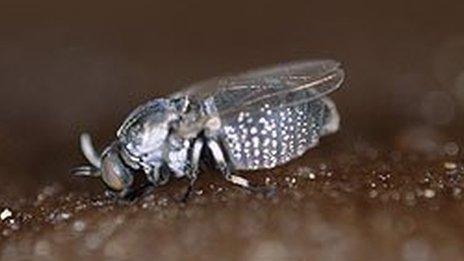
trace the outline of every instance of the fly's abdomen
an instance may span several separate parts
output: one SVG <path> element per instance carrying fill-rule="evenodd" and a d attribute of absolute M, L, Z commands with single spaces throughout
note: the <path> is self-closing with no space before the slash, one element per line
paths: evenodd
<path fill-rule="evenodd" d="M 337 113 L 329 105 L 324 98 L 306 103 L 302 103 L 294 106 L 271 106 L 268 104 L 262 104 L 258 110 L 249 111 L 245 110 L 241 111 L 234 117 L 230 117 L 222 119 L 222 130 L 223 144 L 231 162 L 235 169 L 244 170 L 266 168 L 271 168 L 285 163 L 297 157 L 301 156 L 304 152 L 318 143 L 320 134 L 324 126 L 330 119 L 332 113 Z"/>

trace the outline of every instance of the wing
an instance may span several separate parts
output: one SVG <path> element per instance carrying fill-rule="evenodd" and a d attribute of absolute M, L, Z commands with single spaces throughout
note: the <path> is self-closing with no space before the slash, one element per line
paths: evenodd
<path fill-rule="evenodd" d="M 320 98 L 337 89 L 341 84 L 344 78 L 344 72 L 340 67 L 340 63 L 332 60 L 317 60 L 313 61 L 304 61 L 279 65 L 262 69 L 254 70 L 235 76 L 228 76 L 216 78 L 203 82 L 194 85 L 185 91 L 174 95 L 186 95 L 193 96 L 204 100 L 213 96 L 219 114 L 222 119 L 236 115 L 243 110 L 251 111 L 255 107 L 260 107 L 264 105 L 271 107 L 284 105 L 289 106 L 296 106 L 303 103 L 307 103 Z"/>

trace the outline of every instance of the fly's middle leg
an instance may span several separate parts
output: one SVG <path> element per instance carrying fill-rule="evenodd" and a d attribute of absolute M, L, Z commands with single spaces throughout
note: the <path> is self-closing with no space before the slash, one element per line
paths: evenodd
<path fill-rule="evenodd" d="M 189 152 L 189 156 L 190 168 L 187 174 L 187 176 L 189 180 L 189 185 L 181 201 L 184 202 L 187 200 L 191 193 L 193 189 L 194 184 L 197 179 L 199 170 L 199 166 L 201 154 L 204 145 L 203 138 L 199 138 L 195 140 L 194 144 L 190 150 Z"/>

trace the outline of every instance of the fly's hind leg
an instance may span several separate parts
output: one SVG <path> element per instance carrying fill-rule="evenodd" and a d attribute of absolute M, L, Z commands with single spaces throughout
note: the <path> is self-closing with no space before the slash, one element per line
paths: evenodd
<path fill-rule="evenodd" d="M 217 140 L 211 139 L 208 142 L 208 146 L 215 161 L 218 169 L 220 170 L 226 180 L 234 184 L 251 191 L 256 192 L 262 192 L 266 194 L 272 194 L 275 190 L 275 188 L 266 186 L 258 186 L 252 185 L 249 180 L 241 176 L 233 174 L 230 167 L 225 158 L 224 153 L 222 149 Z"/>

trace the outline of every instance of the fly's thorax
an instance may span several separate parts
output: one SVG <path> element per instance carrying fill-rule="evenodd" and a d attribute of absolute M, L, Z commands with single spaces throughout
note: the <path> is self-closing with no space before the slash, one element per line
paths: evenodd
<path fill-rule="evenodd" d="M 187 104 L 179 114 L 179 120 L 171 126 L 174 126 L 166 141 L 165 154 L 165 161 L 168 165 L 171 171 L 178 177 L 188 175 L 191 170 L 191 160 L 189 153 L 193 146 L 196 139 L 203 137 L 210 137 L 216 135 L 220 130 L 221 126 L 221 122 L 214 103 L 214 99 L 201 100 L 194 96 L 185 96 L 184 99 L 188 100 Z"/>
<path fill-rule="evenodd" d="M 188 104 L 183 111 L 181 111 L 179 120 L 174 130 L 176 134 L 184 139 L 193 139 L 199 136 L 201 133 L 215 131 L 219 129 L 220 121 L 214 108 L 210 108 L 215 104 L 211 104 L 208 99 L 207 101 L 200 100 L 193 96 L 189 96 L 188 99 Z"/>
<path fill-rule="evenodd" d="M 214 97 L 210 97 L 204 101 L 203 102 L 204 109 L 206 117 L 205 124 L 204 122 L 205 135 L 209 137 L 216 136 L 221 130 L 222 126 L 222 122 L 219 114 L 217 108 L 216 104 L 214 100 Z"/>
<path fill-rule="evenodd" d="M 166 140 L 168 138 L 172 124 L 179 119 L 179 114 L 175 105 L 170 100 L 164 99 L 156 99 L 139 107 L 131 113 L 122 125 L 118 132 L 118 138 L 124 149 L 125 158 L 132 162 L 141 162 L 147 164 L 155 164 L 162 161 L 162 156 Z"/>
<path fill-rule="evenodd" d="M 182 177 L 188 174 L 190 166 L 189 150 L 193 144 L 194 139 L 185 138 L 180 136 L 175 133 L 171 133 L 166 141 L 165 152 L 164 150 L 163 160 L 176 177 Z"/>

